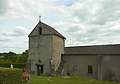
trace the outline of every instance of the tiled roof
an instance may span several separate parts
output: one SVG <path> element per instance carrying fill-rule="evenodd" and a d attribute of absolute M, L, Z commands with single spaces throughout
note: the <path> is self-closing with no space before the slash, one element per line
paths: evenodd
<path fill-rule="evenodd" d="M 65 47 L 65 54 L 117 54 L 115 55 L 120 54 L 120 44 L 112 44 L 110 45 L 99 45 L 85 46 L 79 46 L 69 47 Z"/>
<path fill-rule="evenodd" d="M 39 23 L 41 24 L 46 28 L 52 33 L 55 35 L 56 35 L 65 39 L 66 38 L 62 35 L 56 30 L 52 27 L 42 22 Z"/>

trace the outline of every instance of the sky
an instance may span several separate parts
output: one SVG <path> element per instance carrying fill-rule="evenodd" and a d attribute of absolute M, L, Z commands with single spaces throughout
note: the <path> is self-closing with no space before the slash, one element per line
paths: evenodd
<path fill-rule="evenodd" d="M 39 21 L 39 17 L 41 14 L 41 21 L 53 27 L 63 35 L 67 38 L 66 39 L 65 46 L 76 46 L 97 45 L 116 44 L 120 44 L 120 0 L 0 0 L 0 52 L 8 52 L 13 51 L 11 52 L 21 53 L 27 49 L 28 49 L 28 36 L 29 34 L 34 28 Z"/>

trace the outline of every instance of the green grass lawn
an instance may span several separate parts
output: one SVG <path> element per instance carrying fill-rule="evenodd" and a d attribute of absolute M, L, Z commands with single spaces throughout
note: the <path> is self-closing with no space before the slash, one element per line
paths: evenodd
<path fill-rule="evenodd" d="M 53 77 L 39 76 L 31 75 L 31 80 L 32 81 L 28 82 L 22 84 L 120 84 L 120 83 L 111 82 L 105 81 L 99 81 L 95 79 L 86 78 L 76 77 L 64 78 L 66 77 Z"/>

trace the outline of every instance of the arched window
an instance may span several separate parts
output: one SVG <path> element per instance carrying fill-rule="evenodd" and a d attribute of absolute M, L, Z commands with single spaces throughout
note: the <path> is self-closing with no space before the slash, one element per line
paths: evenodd
<path fill-rule="evenodd" d="M 88 67 L 88 73 L 92 74 L 93 72 L 93 68 L 90 64 Z"/>

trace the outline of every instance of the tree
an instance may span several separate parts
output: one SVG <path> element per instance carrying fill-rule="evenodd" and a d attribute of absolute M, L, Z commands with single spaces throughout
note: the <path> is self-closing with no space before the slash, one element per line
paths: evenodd
<path fill-rule="evenodd" d="M 15 62 L 22 63 L 26 63 L 28 55 L 28 50 L 24 50 L 26 51 L 22 52 L 22 54 L 17 54 L 13 52 L 5 53 L 1 53 L 0 56 L 1 54 L 0 58 L 0 62 L 13 62 L 11 63 Z"/>
<path fill-rule="evenodd" d="M 4 56 L 4 60 L 10 62 L 16 62 L 17 56 L 17 54 L 13 52 L 10 52 Z"/>
<path fill-rule="evenodd" d="M 27 57 L 28 55 L 28 50 L 24 50 L 26 51 L 21 54 L 25 56 Z"/>
<path fill-rule="evenodd" d="M 17 62 L 24 63 L 26 63 L 28 55 L 28 50 L 24 50 L 26 51 L 22 52 L 22 54 L 20 54 L 17 60 Z"/>
<path fill-rule="evenodd" d="M 18 56 L 17 62 L 22 63 L 26 63 L 27 59 L 27 57 L 23 55 L 19 55 L 19 58 Z"/>

